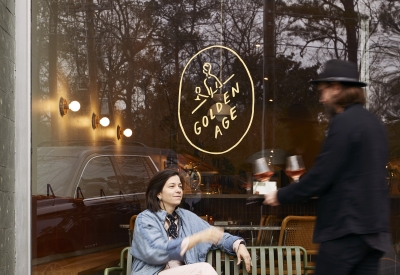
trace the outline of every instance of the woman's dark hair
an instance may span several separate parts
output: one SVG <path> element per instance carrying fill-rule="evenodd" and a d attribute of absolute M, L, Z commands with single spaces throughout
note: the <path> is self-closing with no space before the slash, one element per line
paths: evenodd
<path fill-rule="evenodd" d="M 160 210 L 161 208 L 159 204 L 160 201 L 157 196 L 162 190 L 167 180 L 173 176 L 177 175 L 180 179 L 183 186 L 185 181 L 183 177 L 178 171 L 170 169 L 166 169 L 161 171 L 156 174 L 151 178 L 147 188 L 145 196 L 146 196 L 146 203 L 147 209 L 151 211 L 152 212 L 156 212 Z"/>
<path fill-rule="evenodd" d="M 345 84 L 341 83 L 342 88 L 342 92 L 337 95 L 335 99 L 335 104 L 343 108 L 353 104 L 358 103 L 364 105 L 365 105 L 366 101 L 364 90 L 360 87 L 354 86 L 346 86 Z"/>

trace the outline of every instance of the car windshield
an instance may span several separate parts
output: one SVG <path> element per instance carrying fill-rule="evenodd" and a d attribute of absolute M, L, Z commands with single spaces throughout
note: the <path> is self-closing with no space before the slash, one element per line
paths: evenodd
<path fill-rule="evenodd" d="M 68 181 L 70 178 L 71 168 L 76 162 L 78 158 L 73 156 L 45 156 L 38 158 L 37 167 L 37 195 L 47 195 L 47 184 L 50 184 L 55 196 L 66 196 L 67 190 L 69 186 Z"/>

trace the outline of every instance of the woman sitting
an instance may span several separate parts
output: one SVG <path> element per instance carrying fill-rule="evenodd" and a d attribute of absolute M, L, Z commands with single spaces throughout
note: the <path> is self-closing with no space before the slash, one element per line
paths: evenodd
<path fill-rule="evenodd" d="M 195 214 L 187 210 L 179 208 L 183 195 L 182 184 L 184 180 L 179 173 L 173 170 L 163 170 L 155 175 L 150 181 L 146 193 L 147 210 L 140 213 L 136 219 L 131 251 L 134 258 L 131 274 L 151 275 L 156 274 L 162 275 L 217 274 L 213 267 L 206 262 L 206 256 L 209 250 L 218 248 L 231 255 L 237 254 L 238 264 L 243 260 L 248 271 L 250 271 L 251 260 L 243 239 L 223 232 L 223 229 L 211 226 Z"/>

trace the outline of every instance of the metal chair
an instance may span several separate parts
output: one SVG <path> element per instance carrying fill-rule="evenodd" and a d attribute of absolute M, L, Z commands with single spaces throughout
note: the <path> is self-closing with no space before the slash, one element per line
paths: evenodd
<path fill-rule="evenodd" d="M 314 267 L 308 265 L 307 254 L 306 250 L 304 248 L 297 246 L 255 246 L 251 247 L 247 247 L 250 253 L 252 260 L 252 270 L 248 273 L 241 263 L 240 267 L 236 263 L 236 257 L 232 265 L 229 260 L 230 256 L 229 255 L 218 250 L 210 251 L 207 255 L 207 262 L 211 264 L 219 275 L 224 274 L 231 274 L 236 275 L 240 274 L 247 275 L 249 274 L 254 275 L 308 275 L 309 270 L 314 270 Z"/>
<path fill-rule="evenodd" d="M 120 258 L 120 262 L 118 267 L 110 267 L 105 269 L 104 271 L 104 275 L 108 275 L 111 273 L 109 272 L 119 271 L 121 275 L 130 275 L 132 268 L 133 257 L 130 253 L 130 251 L 131 247 L 126 247 L 121 251 Z"/>
<path fill-rule="evenodd" d="M 314 269 L 314 267 L 308 265 L 307 258 L 307 253 L 304 248 L 296 246 L 283 246 L 279 247 L 275 246 L 256 246 L 252 247 L 247 247 L 250 253 L 252 260 L 252 269 L 249 274 L 243 267 L 243 262 L 240 266 L 236 265 L 236 256 L 233 262 L 230 261 L 230 255 L 226 254 L 219 250 L 209 251 L 207 255 L 207 262 L 213 266 L 219 275 L 226 274 L 231 274 L 236 275 L 241 274 L 246 275 L 250 274 L 255 275 L 308 275 L 308 271 Z M 104 275 L 108 275 L 114 271 L 118 271 L 125 275 L 130 275 L 132 267 L 133 257 L 130 253 L 130 247 L 127 247 L 122 250 L 121 254 L 119 267 L 112 267 L 104 269 Z"/>

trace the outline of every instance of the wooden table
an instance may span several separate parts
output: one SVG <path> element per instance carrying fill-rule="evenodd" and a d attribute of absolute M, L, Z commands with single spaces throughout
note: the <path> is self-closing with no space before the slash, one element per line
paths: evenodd
<path fill-rule="evenodd" d="M 226 230 L 281 230 L 281 227 L 279 226 L 269 226 L 251 225 L 219 225 L 217 226 L 223 228 Z"/>

